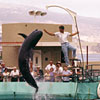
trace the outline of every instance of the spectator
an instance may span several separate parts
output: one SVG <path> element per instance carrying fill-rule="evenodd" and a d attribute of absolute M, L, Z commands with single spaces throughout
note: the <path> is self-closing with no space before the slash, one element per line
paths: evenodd
<path fill-rule="evenodd" d="M 20 71 L 19 73 L 19 82 L 25 82 L 25 80 L 22 75 Z"/>
<path fill-rule="evenodd" d="M 49 70 L 49 72 L 51 68 L 53 68 L 55 72 L 56 68 L 56 67 L 53 63 L 53 61 L 50 61 L 48 65 L 47 65 L 45 69 L 46 71 Z"/>
<path fill-rule="evenodd" d="M 57 82 L 61 82 L 61 76 L 62 72 L 59 70 L 59 66 L 60 65 L 56 64 L 56 69 L 54 73 L 55 73 L 55 81 Z"/>
<path fill-rule="evenodd" d="M 43 70 L 40 69 L 40 65 L 39 67 L 38 65 L 35 71 L 35 77 L 37 81 L 43 81 L 43 74 L 44 76 Z"/>
<path fill-rule="evenodd" d="M 30 72 L 32 76 L 33 78 L 34 76 L 34 72 L 32 67 L 30 67 Z"/>
<path fill-rule="evenodd" d="M 30 59 L 29 61 L 29 67 L 32 68 L 33 68 L 33 63 Z"/>
<path fill-rule="evenodd" d="M 3 73 L 3 82 L 8 82 L 8 79 L 10 74 L 7 69 L 6 67 L 5 70 Z"/>
<path fill-rule="evenodd" d="M 63 70 L 61 77 L 62 76 L 63 83 L 64 82 L 69 82 L 70 80 L 70 78 L 69 78 L 72 74 L 73 73 L 69 70 L 68 69 L 68 68 L 65 64 L 64 68 L 64 72 Z"/>
<path fill-rule="evenodd" d="M 60 74 L 61 73 L 63 72 L 63 67 L 61 66 L 61 62 L 59 60 L 56 64 L 57 67 L 58 65 L 59 69 L 58 68 Z"/>
<path fill-rule="evenodd" d="M 0 65 L 0 67 L 0 82 L 4 82 L 3 81 L 2 69 Z"/>
<path fill-rule="evenodd" d="M 54 82 L 55 80 L 54 73 L 54 69 L 52 68 L 50 68 L 50 82 Z"/>
<path fill-rule="evenodd" d="M 44 78 L 46 82 L 50 82 L 50 74 L 48 70 L 47 71 L 44 76 Z"/>
<path fill-rule="evenodd" d="M 1 63 L 2 69 L 2 74 L 4 72 L 6 67 L 4 62 Z"/>
<path fill-rule="evenodd" d="M 11 72 L 10 77 L 11 75 L 11 81 L 13 82 L 17 82 L 18 80 L 19 72 L 16 68 L 15 66 L 14 68 Z"/>

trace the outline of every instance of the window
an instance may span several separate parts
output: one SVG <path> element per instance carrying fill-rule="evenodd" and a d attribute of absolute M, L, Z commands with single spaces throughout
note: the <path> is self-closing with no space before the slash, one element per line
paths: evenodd
<path fill-rule="evenodd" d="M 35 62 L 36 65 L 38 65 L 38 57 L 36 57 Z"/>

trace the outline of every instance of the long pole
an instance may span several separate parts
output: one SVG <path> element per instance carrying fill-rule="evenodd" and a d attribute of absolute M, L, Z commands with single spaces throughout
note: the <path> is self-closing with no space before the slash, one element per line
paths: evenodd
<path fill-rule="evenodd" d="M 86 69 L 88 69 L 88 46 L 86 46 L 87 55 L 86 58 L 87 60 Z"/>
<path fill-rule="evenodd" d="M 78 36 L 79 43 L 81 54 L 83 65 L 84 68 L 84 59 L 82 49 L 80 37 L 79 33 Z M 74 16 L 75 21 L 76 25 L 76 29 L 78 33 L 78 28 L 76 18 L 76 16 Z"/>

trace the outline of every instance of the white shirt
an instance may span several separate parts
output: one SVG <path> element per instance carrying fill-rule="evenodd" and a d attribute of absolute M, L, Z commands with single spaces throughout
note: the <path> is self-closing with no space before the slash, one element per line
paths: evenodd
<path fill-rule="evenodd" d="M 34 71 L 32 71 L 31 74 L 34 78 Z"/>
<path fill-rule="evenodd" d="M 14 70 L 12 70 L 10 76 L 18 76 L 19 75 L 19 71 L 17 69 L 15 73 Z"/>
<path fill-rule="evenodd" d="M 3 73 L 4 79 L 3 77 L 3 82 L 7 82 L 8 80 L 9 72 L 5 73 L 6 72 Z"/>
<path fill-rule="evenodd" d="M 58 70 L 55 70 L 56 75 L 57 74 L 61 74 L 63 72 L 63 68 L 61 67 L 60 66 Z"/>
<path fill-rule="evenodd" d="M 53 63 L 52 66 L 49 64 L 48 64 L 45 69 L 45 70 L 49 70 L 49 72 L 51 68 L 53 68 L 55 72 L 56 68 L 56 67 Z"/>
<path fill-rule="evenodd" d="M 55 34 L 55 36 L 56 36 L 59 38 L 59 42 L 62 43 L 68 42 L 68 40 L 67 39 L 70 34 L 69 32 L 63 32 L 65 33 L 57 32 L 53 34 Z"/>
<path fill-rule="evenodd" d="M 59 67 L 59 73 L 62 73 L 63 72 L 63 68 L 61 67 Z"/>
<path fill-rule="evenodd" d="M 5 73 L 4 71 L 3 75 L 4 77 L 9 76 L 9 72 Z"/>

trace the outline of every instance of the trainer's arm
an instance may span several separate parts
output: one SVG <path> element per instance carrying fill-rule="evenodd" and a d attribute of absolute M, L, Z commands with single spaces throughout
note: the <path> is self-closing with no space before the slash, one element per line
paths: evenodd
<path fill-rule="evenodd" d="M 78 32 L 76 32 L 69 35 L 70 36 L 74 36 L 80 33 Z"/>
<path fill-rule="evenodd" d="M 53 36 L 55 36 L 55 34 L 47 31 L 45 28 L 44 31 L 45 32 L 50 35 Z"/>

